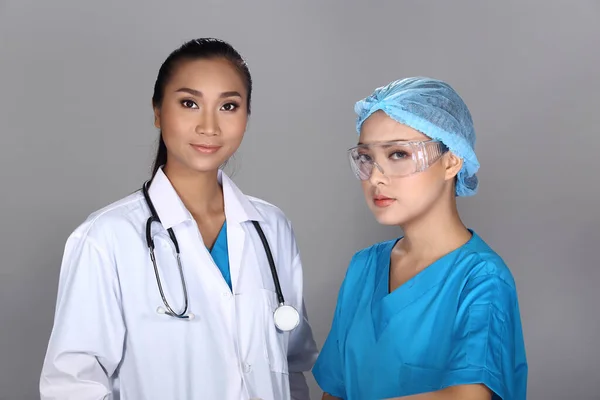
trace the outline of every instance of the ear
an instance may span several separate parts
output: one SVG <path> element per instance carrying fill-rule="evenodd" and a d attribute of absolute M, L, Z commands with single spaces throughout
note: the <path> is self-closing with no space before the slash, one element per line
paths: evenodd
<path fill-rule="evenodd" d="M 444 157 L 445 179 L 447 180 L 451 180 L 455 178 L 461 169 L 463 165 L 463 160 L 452 152 L 448 151 Z"/>
<path fill-rule="evenodd" d="M 161 129 L 160 114 L 160 109 L 156 107 L 153 107 L 154 113 L 154 125 L 157 129 Z"/>

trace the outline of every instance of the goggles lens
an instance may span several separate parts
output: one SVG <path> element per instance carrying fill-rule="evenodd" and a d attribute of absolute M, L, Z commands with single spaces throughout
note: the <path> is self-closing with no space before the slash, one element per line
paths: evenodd
<path fill-rule="evenodd" d="M 433 140 L 419 141 L 412 142 L 400 141 L 358 145 L 348 150 L 348 155 L 352 169 L 358 179 L 363 180 L 368 180 L 371 176 L 374 167 L 378 168 L 380 172 L 388 177 L 393 178 L 406 176 L 426 170 L 429 166 L 436 162 L 448 149 L 443 143 Z"/>

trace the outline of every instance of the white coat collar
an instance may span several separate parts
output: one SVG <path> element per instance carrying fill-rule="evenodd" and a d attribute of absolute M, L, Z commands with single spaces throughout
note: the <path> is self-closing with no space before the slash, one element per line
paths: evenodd
<path fill-rule="evenodd" d="M 183 222 L 193 220 L 192 216 L 183 203 L 166 175 L 160 167 L 151 182 L 148 192 L 163 226 L 166 230 Z M 218 174 L 218 180 L 223 189 L 225 211 L 225 215 L 228 225 L 234 223 L 239 223 L 250 221 L 258 221 L 260 222 L 264 220 L 258 211 L 250 201 L 223 171 L 219 169 Z"/>

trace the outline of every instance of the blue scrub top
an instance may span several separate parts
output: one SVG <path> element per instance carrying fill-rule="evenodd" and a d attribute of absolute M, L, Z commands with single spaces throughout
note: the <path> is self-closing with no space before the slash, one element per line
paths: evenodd
<path fill-rule="evenodd" d="M 215 263 L 221 272 L 225 281 L 228 285 L 231 290 L 232 288 L 228 251 L 227 236 L 227 225 L 226 220 L 221 229 L 213 246 L 209 251 Z"/>
<path fill-rule="evenodd" d="M 323 391 L 340 398 L 365 400 L 397 397 L 435 391 L 451 386 L 482 382 L 494 392 L 494 399 L 525 400 L 528 370 L 515 283 L 511 273 L 503 261 L 478 235 L 471 231 L 473 237 L 466 244 L 436 261 L 389 294 L 389 269 L 391 252 L 397 240 L 382 242 L 357 252 L 352 259 L 341 288 L 330 332 L 313 370 L 313 375 Z"/>

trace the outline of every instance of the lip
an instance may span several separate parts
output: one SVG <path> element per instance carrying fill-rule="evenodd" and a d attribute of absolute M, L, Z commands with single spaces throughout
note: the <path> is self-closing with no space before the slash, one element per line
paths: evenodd
<path fill-rule="evenodd" d="M 377 196 L 373 196 L 373 202 L 377 207 L 384 208 L 389 206 L 396 201 L 395 200 L 395 199 L 380 195 L 375 195 Z"/>
<path fill-rule="evenodd" d="M 218 151 L 221 147 L 221 146 L 206 144 L 191 144 L 192 147 L 197 151 L 204 154 L 212 154 Z"/>

